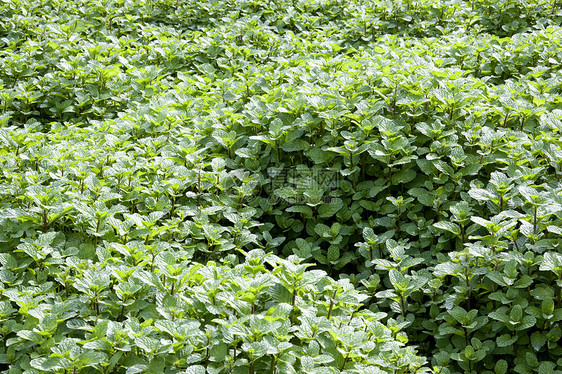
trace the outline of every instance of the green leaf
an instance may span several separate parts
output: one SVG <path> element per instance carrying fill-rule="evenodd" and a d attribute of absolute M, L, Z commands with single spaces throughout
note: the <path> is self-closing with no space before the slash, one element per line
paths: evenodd
<path fill-rule="evenodd" d="M 435 169 L 432 162 L 430 160 L 424 159 L 417 159 L 416 162 L 419 168 L 427 175 L 431 175 L 433 174 Z"/>
<path fill-rule="evenodd" d="M 461 232 L 461 231 L 460 227 L 456 224 L 452 222 L 446 221 L 442 221 L 435 223 L 433 226 L 440 229 L 451 232 L 455 235 L 460 236 Z"/>
<path fill-rule="evenodd" d="M 469 195 L 473 198 L 480 201 L 489 201 L 496 198 L 496 196 L 493 192 L 479 188 L 471 188 L 473 189 L 469 190 Z"/>
<path fill-rule="evenodd" d="M 329 247 L 327 255 L 328 260 L 332 263 L 336 263 L 337 261 L 340 257 L 340 251 L 338 247 L 333 245 Z"/>
<path fill-rule="evenodd" d="M 106 356 L 103 353 L 90 350 L 84 350 L 82 354 L 79 356 L 78 365 L 81 367 L 86 367 L 93 366 L 97 365 L 106 360 Z"/>
<path fill-rule="evenodd" d="M 508 287 L 510 284 L 506 283 L 509 281 L 511 283 L 511 280 L 504 277 L 502 273 L 495 271 L 493 271 L 486 274 L 486 277 L 490 279 L 496 283 L 497 284 L 503 287 Z"/>
<path fill-rule="evenodd" d="M 297 247 L 293 250 L 295 254 L 302 258 L 308 258 L 312 256 L 312 246 L 305 240 L 301 238 L 297 238 L 295 242 L 296 242 Z"/>
<path fill-rule="evenodd" d="M 393 174 L 392 177 L 392 184 L 395 185 L 401 184 L 405 184 L 412 181 L 417 175 L 417 174 L 415 170 L 411 168 L 404 168 L 399 171 Z"/>
<path fill-rule="evenodd" d="M 331 217 L 337 213 L 343 206 L 343 203 L 341 199 L 333 199 L 331 202 L 323 204 L 318 207 L 318 216 L 322 218 L 327 218 Z"/>
<path fill-rule="evenodd" d="M 538 351 L 545 345 L 546 341 L 546 336 L 543 332 L 535 331 L 531 336 L 530 340 L 531 344 L 532 347 L 537 351 Z"/>
<path fill-rule="evenodd" d="M 275 140 L 271 139 L 270 138 L 265 136 L 260 135 L 258 136 L 250 136 L 250 139 L 255 140 L 257 140 L 265 143 L 273 148 L 276 148 L 276 144 Z"/>
<path fill-rule="evenodd" d="M 136 364 L 132 366 L 128 368 L 127 367 L 126 374 L 134 374 L 141 373 L 147 370 L 148 368 L 148 366 L 143 364 Z"/>
<path fill-rule="evenodd" d="M 24 339 L 32 341 L 37 343 L 41 343 L 43 341 L 43 337 L 37 333 L 33 331 L 27 330 L 21 330 L 17 332 L 18 336 Z"/>
<path fill-rule="evenodd" d="M 313 211 L 311 207 L 303 205 L 293 205 L 295 206 L 291 206 L 287 207 L 286 211 L 289 212 L 295 212 L 300 213 L 305 217 L 303 218 L 309 219 L 313 217 Z"/>
<path fill-rule="evenodd" d="M 516 321 L 517 322 L 521 321 L 523 315 L 523 311 L 521 306 L 519 305 L 515 305 L 510 312 L 510 314 L 509 316 L 512 321 Z"/>
<path fill-rule="evenodd" d="M 456 321 L 462 324 L 464 319 L 467 315 L 467 312 L 462 307 L 456 306 L 447 312 L 456 320 Z"/>
<path fill-rule="evenodd" d="M 216 362 L 223 362 L 225 359 L 228 353 L 228 348 L 226 344 L 221 342 L 212 346 L 210 350 L 210 360 Z"/>
<path fill-rule="evenodd" d="M 562 255 L 552 252 L 546 252 L 544 255 L 542 260 L 540 264 L 539 270 L 544 271 L 551 271 L 558 274 L 558 273 L 562 272 Z"/>
<path fill-rule="evenodd" d="M 187 368 L 184 373 L 187 374 L 205 374 L 206 372 L 205 368 L 203 366 L 199 365 L 192 365 Z"/>
<path fill-rule="evenodd" d="M 507 334 L 504 334 L 496 338 L 496 343 L 498 346 L 499 347 L 504 347 L 509 346 L 513 344 L 517 341 L 517 336 L 515 336 L 513 337 Z"/>
<path fill-rule="evenodd" d="M 403 274 L 402 274 L 396 270 L 392 269 L 389 273 L 389 278 L 391 282 L 391 283 L 395 288 L 396 289 L 400 289 L 404 287 L 406 282 L 406 280 Z"/>
<path fill-rule="evenodd" d="M 542 361 L 539 366 L 538 371 L 539 374 L 554 374 L 554 369 L 556 368 L 556 364 L 552 362 L 548 361 Z"/>
<path fill-rule="evenodd" d="M 555 307 L 554 300 L 555 299 L 549 298 L 545 298 L 547 299 L 543 299 L 541 305 L 541 309 L 542 313 L 548 315 L 552 315 L 554 312 Z"/>
<path fill-rule="evenodd" d="M 443 262 L 445 263 L 440 263 L 435 266 L 434 275 L 438 276 L 451 275 L 456 275 L 461 274 L 464 270 L 463 266 L 460 264 L 455 263 L 451 262 Z"/>
<path fill-rule="evenodd" d="M 327 225 L 320 223 L 316 225 L 315 224 L 314 230 L 319 236 L 323 238 L 327 238 L 330 237 L 330 227 L 327 226 Z"/>
<path fill-rule="evenodd" d="M 506 374 L 508 369 L 508 365 L 506 360 L 501 359 L 497 361 L 494 367 L 494 373 L 497 374 Z"/>
<path fill-rule="evenodd" d="M 39 358 L 31 360 L 30 365 L 34 368 L 41 371 L 57 371 L 61 370 L 68 369 L 72 366 L 71 362 L 67 359 L 62 357 L 50 357 L 48 358 Z"/>
<path fill-rule="evenodd" d="M 238 99 L 240 97 L 236 95 L 229 91 L 226 91 L 223 95 L 224 100 L 229 101 L 233 101 Z"/>
<path fill-rule="evenodd" d="M 39 235 L 39 236 L 35 242 L 36 245 L 43 246 L 47 246 L 51 244 L 54 240 L 58 233 L 56 232 L 50 232 L 43 234 Z"/>
<path fill-rule="evenodd" d="M 475 358 L 475 351 L 473 347 L 469 345 L 468 344 L 465 348 L 464 353 L 465 357 L 469 360 L 471 360 Z"/>
<path fill-rule="evenodd" d="M 520 323 L 517 327 L 518 332 L 519 331 L 527 329 L 535 326 L 536 322 L 536 318 L 532 316 L 526 315 L 528 316 L 523 317 L 522 321 Z"/>
<path fill-rule="evenodd" d="M 460 169 L 459 173 L 464 176 L 473 175 L 477 174 L 477 173 L 482 167 L 482 165 L 477 163 L 472 163 Z"/>

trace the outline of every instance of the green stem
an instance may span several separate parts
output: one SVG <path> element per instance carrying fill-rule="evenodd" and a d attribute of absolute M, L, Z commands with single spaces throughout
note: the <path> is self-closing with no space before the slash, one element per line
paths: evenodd
<path fill-rule="evenodd" d="M 535 236 L 537 232 L 537 206 L 535 206 L 534 209 L 534 213 L 533 228 L 533 232 Z"/>
<path fill-rule="evenodd" d="M 560 306 L 562 302 L 562 289 L 559 285 L 557 295 L 557 307 L 561 307 Z M 561 280 L 562 282 L 562 273 L 561 271 L 559 278 L 559 280 Z"/>
<path fill-rule="evenodd" d="M 348 352 L 348 353 L 345 357 L 342 365 L 340 369 L 340 371 L 343 371 L 346 364 L 349 358 L 350 352 Z"/>
<path fill-rule="evenodd" d="M 335 290 L 333 295 L 331 299 L 330 300 L 330 304 L 328 313 L 327 317 L 328 321 L 331 317 L 331 314 L 333 310 L 334 302 L 334 298 L 336 297 L 337 291 L 338 290 Z"/>

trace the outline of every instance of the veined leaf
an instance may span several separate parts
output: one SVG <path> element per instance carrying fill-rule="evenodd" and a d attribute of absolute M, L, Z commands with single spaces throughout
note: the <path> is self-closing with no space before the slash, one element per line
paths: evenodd
<path fill-rule="evenodd" d="M 460 227 L 456 224 L 448 221 L 441 221 L 434 224 L 435 227 L 452 233 L 455 235 L 460 236 L 461 232 L 461 231 Z"/>

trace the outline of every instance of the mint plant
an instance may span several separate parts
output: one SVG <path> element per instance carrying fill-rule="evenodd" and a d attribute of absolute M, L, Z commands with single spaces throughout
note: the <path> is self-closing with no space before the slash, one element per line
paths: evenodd
<path fill-rule="evenodd" d="M 20 0 L 0 4 L 0 371 L 8 373 L 297 373 L 301 372 L 478 373 L 555 373 L 560 371 L 561 243 L 561 194 L 560 5 L 557 1 L 405 1 L 401 2 L 275 1 L 61 1 L 50 4 Z"/>

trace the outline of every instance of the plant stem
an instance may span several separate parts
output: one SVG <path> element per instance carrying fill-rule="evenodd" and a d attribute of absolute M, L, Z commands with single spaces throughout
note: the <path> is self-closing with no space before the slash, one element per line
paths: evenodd
<path fill-rule="evenodd" d="M 537 206 L 535 206 L 534 209 L 534 213 L 533 228 L 533 232 L 535 236 L 537 232 Z"/>
<path fill-rule="evenodd" d="M 124 313 L 125 303 L 126 299 L 124 299 L 121 308 L 120 316 L 119 317 L 119 321 L 122 322 L 124 317 Z"/>
<path fill-rule="evenodd" d="M 340 369 L 340 371 L 344 370 L 344 368 L 349 358 L 350 352 L 348 352 L 348 353 L 345 357 L 342 365 Z"/>
<path fill-rule="evenodd" d="M 328 321 L 331 317 L 331 314 L 333 310 L 334 302 L 334 298 L 336 297 L 337 291 L 338 290 L 335 290 L 333 295 L 331 299 L 330 300 L 330 304 L 328 313 L 327 317 Z"/>
<path fill-rule="evenodd" d="M 253 374 L 255 373 L 254 364 L 255 362 L 253 357 L 252 356 L 250 365 L 249 370 L 249 374 Z"/>
<path fill-rule="evenodd" d="M 562 300 L 562 288 L 560 287 L 558 287 L 557 298 L 557 307 L 560 307 Z M 561 280 L 562 282 L 562 273 L 561 271 L 559 278 L 559 280 Z"/>

